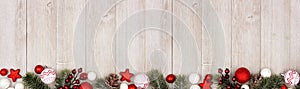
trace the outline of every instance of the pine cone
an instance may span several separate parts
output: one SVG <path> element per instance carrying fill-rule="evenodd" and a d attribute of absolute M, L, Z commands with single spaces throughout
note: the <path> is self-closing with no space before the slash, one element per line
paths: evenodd
<path fill-rule="evenodd" d="M 262 81 L 263 77 L 259 74 L 254 74 L 252 78 L 252 84 L 251 84 L 254 88 L 254 86 L 258 86 L 258 84 Z"/>
<path fill-rule="evenodd" d="M 119 82 L 119 76 L 116 74 L 110 74 L 109 76 L 105 78 L 106 84 L 106 85 L 111 87 L 113 89 L 117 89 L 115 88 L 119 87 L 120 83 Z"/>

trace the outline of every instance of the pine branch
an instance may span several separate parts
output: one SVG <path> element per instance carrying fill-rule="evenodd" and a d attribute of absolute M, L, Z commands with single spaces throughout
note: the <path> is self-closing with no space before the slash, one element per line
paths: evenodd
<path fill-rule="evenodd" d="M 271 77 L 267 78 L 265 78 L 261 81 L 260 81 L 258 85 L 253 87 L 253 89 L 267 89 L 282 88 L 280 87 L 284 84 L 283 80 L 284 80 L 282 76 L 278 75 L 272 75 Z"/>
<path fill-rule="evenodd" d="M 156 70 L 152 70 L 148 72 L 147 71 L 147 75 L 149 78 L 150 82 L 150 86 L 154 87 L 156 89 L 168 89 L 168 86 L 164 78 L 162 73 L 160 71 Z"/>
<path fill-rule="evenodd" d="M 58 74 L 56 78 L 56 83 L 55 86 L 57 87 L 66 85 L 65 84 L 65 79 L 69 76 L 67 75 L 71 73 L 71 70 L 67 69 L 63 70 L 61 70 Z"/>
<path fill-rule="evenodd" d="M 27 73 L 26 74 L 23 78 L 24 85 L 29 88 L 32 89 L 50 89 L 50 87 L 42 82 L 39 76 L 34 74 L 35 73 L 29 73 L 31 72 Z"/>
<path fill-rule="evenodd" d="M 186 76 L 184 75 L 177 75 L 176 78 L 177 78 L 175 82 L 174 83 L 174 89 L 189 89 L 188 85 L 189 86 L 190 86 L 189 82 Z"/>
<path fill-rule="evenodd" d="M 95 84 L 93 85 L 97 88 L 104 89 L 110 89 L 109 86 L 108 87 L 105 83 L 105 79 L 101 78 L 102 79 L 97 79 Z"/>

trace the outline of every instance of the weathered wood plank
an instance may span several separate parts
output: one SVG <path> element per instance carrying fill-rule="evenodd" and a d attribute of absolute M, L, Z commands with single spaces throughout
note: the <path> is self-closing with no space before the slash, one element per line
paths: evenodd
<path fill-rule="evenodd" d="M 291 32 L 290 30 L 291 35 L 289 36 L 291 36 L 290 45 L 290 56 L 291 60 L 290 58 L 292 64 L 291 67 L 292 68 L 296 67 L 297 71 L 300 71 L 300 65 L 297 64 L 300 63 L 300 29 L 299 31 L 300 25 L 300 5 L 299 7 L 300 1 L 298 0 L 292 0 L 290 1 L 291 5 L 290 14 L 291 18 L 290 16 Z"/>
<path fill-rule="evenodd" d="M 13 68 L 17 68 L 21 69 L 21 74 L 24 75 L 26 71 L 26 0 L 4 0 L 6 1 L 1 1 L 0 6 L 0 19 L 1 17 L 0 24 L 0 60 L 1 68 L 6 68 L 8 69 Z"/>
<path fill-rule="evenodd" d="M 39 64 L 46 65 L 55 69 L 56 69 L 57 49 L 57 0 L 28 0 L 27 3 L 27 60 L 27 71 L 33 71 L 35 66 L 35 65 Z"/>
<path fill-rule="evenodd" d="M 261 27 L 260 23 L 261 19 L 260 14 L 261 14 L 260 7 L 260 0 L 234 0 L 232 3 L 232 66 L 235 71 L 236 68 L 243 67 L 247 67 L 250 71 L 252 73 L 258 73 L 260 70 L 260 58 L 261 54 L 260 51 L 261 47 L 260 46 L 261 41 L 260 43 L 261 36 L 260 38 Z"/>
<path fill-rule="evenodd" d="M 281 73 L 290 68 L 291 68 L 291 64 L 289 64 L 293 62 L 290 59 L 290 1 L 282 0 L 275 0 L 277 1 L 269 0 L 263 0 L 261 4 L 262 8 L 261 19 L 261 49 L 261 66 L 262 68 L 267 67 L 271 68 L 272 72 L 276 74 Z"/>

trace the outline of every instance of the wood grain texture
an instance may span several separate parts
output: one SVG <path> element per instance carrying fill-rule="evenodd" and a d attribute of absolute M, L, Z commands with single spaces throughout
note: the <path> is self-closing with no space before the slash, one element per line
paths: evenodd
<path fill-rule="evenodd" d="M 250 72 L 253 73 L 258 73 L 260 68 L 260 55 L 261 57 L 260 48 L 260 38 L 261 26 L 260 22 L 261 18 L 260 16 L 261 12 L 260 9 L 260 4 L 261 4 L 260 0 L 233 0 L 232 5 L 232 56 L 232 69 L 234 70 L 240 67 L 244 67 L 249 68 Z"/>
<path fill-rule="evenodd" d="M 295 69 L 296 66 L 297 71 L 300 71 L 300 65 L 297 64 L 300 63 L 300 45 L 299 47 L 300 43 L 300 29 L 299 31 L 300 25 L 300 5 L 299 7 L 300 1 L 298 0 L 291 0 L 290 2 L 291 4 L 290 14 L 291 18 L 290 16 L 291 23 L 290 21 L 291 27 L 291 33 L 290 37 L 291 35 L 290 46 L 290 58 L 292 59 L 290 59 L 292 63 L 292 67 L 290 68 Z"/>
<path fill-rule="evenodd" d="M 21 74 L 24 75 L 26 71 L 26 0 L 16 0 L 10 1 L 12 0 L 8 0 L 4 1 L 1 1 L 0 6 L 0 12 L 1 10 L 0 16 L 1 20 L 0 21 L 0 60 L 1 68 L 8 68 L 6 69 L 15 68 L 20 68 L 21 70 Z"/>
<path fill-rule="evenodd" d="M 281 73 L 286 70 L 292 68 L 293 61 L 290 60 L 290 35 L 291 37 L 290 28 L 290 1 L 282 0 L 272 1 L 274 0 L 264 0 L 266 1 L 262 1 L 261 6 L 262 4 L 262 14 L 261 12 L 262 19 L 261 23 L 262 27 L 261 38 L 262 57 L 261 61 L 262 67 L 267 67 L 271 68 L 272 72 L 277 73 L 275 74 Z M 282 66 L 277 66 L 277 65 L 281 65 Z"/>
<path fill-rule="evenodd" d="M 83 67 L 85 66 L 76 65 L 75 66 L 74 53 L 74 41 L 75 37 L 76 26 L 79 22 L 77 21 L 81 14 L 84 14 L 84 12 L 82 12 L 85 7 L 85 0 L 68 1 L 66 0 L 58 0 L 57 5 L 57 27 L 57 62 L 56 60 L 57 65 L 56 65 L 58 70 L 65 69 L 71 69 L 75 67 Z M 83 54 L 78 54 L 76 55 L 85 56 L 84 54 Z M 83 33 L 79 34 L 82 35 L 86 35 Z M 86 64 L 84 63 L 82 63 L 82 65 Z M 83 60 L 85 59 L 80 59 Z"/>
<path fill-rule="evenodd" d="M 200 2 L 202 1 L 198 0 L 194 2 L 181 1 L 177 1 L 175 0 L 173 3 L 173 41 L 173 70 L 175 74 L 189 74 L 194 72 L 199 73 L 201 74 L 202 70 L 202 25 L 201 20 L 202 22 L 201 15 L 201 9 L 199 9 L 201 6 Z"/>
<path fill-rule="evenodd" d="M 46 65 L 55 69 L 56 69 L 57 49 L 57 0 L 31 0 L 27 1 L 27 60 L 27 71 L 33 71 L 34 68 L 36 64 Z"/>

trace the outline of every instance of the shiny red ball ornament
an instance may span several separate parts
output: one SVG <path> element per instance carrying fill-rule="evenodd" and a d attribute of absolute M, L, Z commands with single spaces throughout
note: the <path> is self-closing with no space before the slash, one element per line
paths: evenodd
<path fill-rule="evenodd" d="M 86 80 L 88 78 L 88 74 L 86 73 L 81 73 L 79 79 L 82 80 Z"/>
<path fill-rule="evenodd" d="M 281 87 L 281 89 L 288 89 L 286 85 L 284 83 Z"/>
<path fill-rule="evenodd" d="M 176 76 L 173 74 L 169 74 L 168 76 L 167 74 L 166 81 L 169 83 L 174 83 L 176 79 Z"/>
<path fill-rule="evenodd" d="M 8 74 L 8 70 L 4 68 L 0 70 L 0 74 L 3 76 L 6 76 Z"/>
<path fill-rule="evenodd" d="M 36 72 L 34 73 L 40 74 L 41 74 L 41 73 L 44 69 L 45 68 L 41 65 L 36 65 L 34 71 Z"/>
<path fill-rule="evenodd" d="M 243 67 L 239 68 L 238 68 L 235 73 L 236 80 L 240 83 L 245 83 L 250 80 L 250 73 L 248 69 Z"/>
<path fill-rule="evenodd" d="M 137 88 L 134 84 L 130 84 L 129 86 L 128 84 L 128 89 L 137 89 Z"/>
<path fill-rule="evenodd" d="M 93 89 L 92 85 L 88 82 L 83 82 L 82 84 L 81 82 L 79 89 Z"/>

